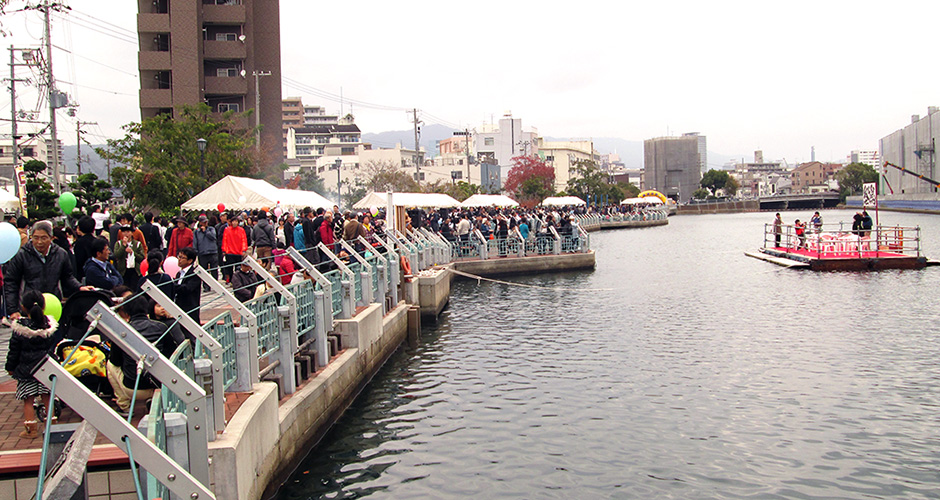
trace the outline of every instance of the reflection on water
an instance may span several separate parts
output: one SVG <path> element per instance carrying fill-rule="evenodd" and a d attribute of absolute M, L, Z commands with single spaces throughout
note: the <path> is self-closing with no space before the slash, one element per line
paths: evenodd
<path fill-rule="evenodd" d="M 867 273 L 818 273 L 784 269 L 742 255 L 760 244 L 763 226 L 772 213 L 673 217 L 665 227 L 592 233 L 598 270 L 512 279 L 541 289 L 471 281 L 455 282 L 450 305 L 437 324 L 424 329 L 421 348 L 399 351 L 279 493 L 279 498 L 450 498 L 470 496 L 536 498 L 940 498 L 940 443 L 937 414 L 940 410 L 939 313 L 935 301 L 940 269 Z M 882 213 L 882 223 L 922 225 L 926 255 L 940 259 L 940 217 Z M 851 219 L 852 212 L 824 211 L 826 222 Z M 807 218 L 811 212 L 787 212 L 784 219 Z"/>

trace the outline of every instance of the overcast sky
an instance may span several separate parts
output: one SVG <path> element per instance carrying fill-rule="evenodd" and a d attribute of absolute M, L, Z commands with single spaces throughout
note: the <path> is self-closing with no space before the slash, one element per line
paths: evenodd
<path fill-rule="evenodd" d="M 937 39 L 928 21 L 940 17 L 940 1 L 737 1 L 601 2 L 520 2 L 483 0 L 472 2 L 316 2 L 305 0 L 280 1 L 283 93 L 339 113 L 340 104 L 323 96 L 328 93 L 377 106 L 352 105 L 362 132 L 409 129 L 411 122 L 403 109 L 418 108 L 425 122 L 472 128 L 509 112 L 546 136 L 575 138 L 614 137 L 635 140 L 693 131 L 706 134 L 710 151 L 741 156 L 762 148 L 767 159 L 786 158 L 789 163 L 808 160 L 813 145 L 820 160 L 841 160 L 853 149 L 877 149 L 879 139 L 909 123 L 912 114 L 926 115 L 927 106 L 940 105 L 936 57 Z M 54 16 L 54 70 L 61 87 L 81 105 L 77 119 L 100 124 L 88 127 L 92 143 L 120 135 L 120 125 L 139 120 L 135 0 L 66 0 L 73 12 Z M 7 46 L 39 45 L 43 27 L 40 13 L 10 13 L 3 19 Z M 60 136 L 67 144 L 75 144 L 75 118 L 60 119 Z M 17 107 L 35 108 L 35 99 L 25 92 Z M 0 118 L 9 116 L 10 103 L 0 98 Z M 11 0 L 11 11 L 25 3 Z"/>

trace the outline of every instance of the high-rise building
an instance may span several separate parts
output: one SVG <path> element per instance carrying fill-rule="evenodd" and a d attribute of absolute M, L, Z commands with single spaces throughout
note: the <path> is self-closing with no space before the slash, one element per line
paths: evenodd
<path fill-rule="evenodd" d="M 137 28 L 139 40 L 140 107 L 142 120 L 163 113 L 174 113 L 179 106 L 207 103 L 214 112 L 241 111 L 257 107 L 255 119 L 242 121 L 239 126 L 254 127 L 257 119 L 261 127 L 261 146 L 271 164 L 279 163 L 283 160 L 279 11 L 279 0 L 138 0 Z"/>
<path fill-rule="evenodd" d="M 910 124 L 881 139 L 880 144 L 881 159 L 931 179 L 940 177 L 937 166 L 935 146 L 940 132 L 940 108 L 931 106 L 926 117 L 913 115 Z M 905 174 L 896 169 L 888 168 L 884 174 L 880 192 L 885 194 L 892 190 L 895 195 L 918 195 L 931 194 L 930 198 L 935 198 L 938 191 L 937 186 L 911 175 Z M 889 190 L 885 184 L 890 185 Z"/>
<path fill-rule="evenodd" d="M 691 199 L 692 193 L 701 186 L 702 171 L 707 167 L 706 137 L 695 132 L 676 137 L 659 137 L 644 141 L 644 180 L 645 188 L 659 191 L 669 197 L 684 201 Z"/>
<path fill-rule="evenodd" d="M 869 165 L 873 167 L 877 170 L 881 168 L 881 157 L 878 151 L 868 151 L 852 150 L 848 159 L 850 163 L 861 163 Z"/>

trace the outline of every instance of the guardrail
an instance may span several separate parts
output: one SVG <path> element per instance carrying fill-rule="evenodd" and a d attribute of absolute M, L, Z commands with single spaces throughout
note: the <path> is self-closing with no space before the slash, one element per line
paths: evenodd
<path fill-rule="evenodd" d="M 871 253 L 883 252 L 918 257 L 922 255 L 920 230 L 920 226 L 876 226 L 870 229 L 852 230 L 843 221 L 838 224 L 802 228 L 802 234 L 797 234 L 797 228 L 793 225 L 781 225 L 780 233 L 776 233 L 773 224 L 765 224 L 763 247 L 804 252 L 817 258 L 854 257 L 861 257 Z"/>

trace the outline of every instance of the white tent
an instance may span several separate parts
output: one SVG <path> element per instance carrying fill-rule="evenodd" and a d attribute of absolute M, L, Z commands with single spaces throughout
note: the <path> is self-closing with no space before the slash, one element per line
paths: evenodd
<path fill-rule="evenodd" d="M 461 205 L 458 201 L 448 195 L 439 193 L 393 193 L 393 202 L 396 207 L 446 208 L 456 207 Z M 387 193 L 379 192 L 371 192 L 365 197 L 353 205 L 353 209 L 366 209 L 372 207 L 386 208 L 387 204 Z"/>
<path fill-rule="evenodd" d="M 657 197 L 651 196 L 647 196 L 640 199 L 647 203 L 657 205 L 662 205 L 663 203 L 664 202 Z"/>
<path fill-rule="evenodd" d="M 492 206 L 499 207 L 508 207 L 519 206 L 519 203 L 507 196 L 501 195 L 497 195 L 475 194 L 470 197 L 460 204 L 464 207 L 488 207 Z"/>
<path fill-rule="evenodd" d="M 220 203 L 224 204 L 226 210 L 251 210 L 267 207 L 273 210 L 279 201 L 281 209 L 300 209 L 308 206 L 314 208 L 331 208 L 334 203 L 320 195 L 311 191 L 290 190 L 277 188 L 263 180 L 232 176 L 227 176 L 222 179 L 187 201 L 180 208 L 184 210 L 216 210 Z"/>
<path fill-rule="evenodd" d="M 0 189 L 0 208 L 4 211 L 14 211 L 20 209 L 20 201 L 17 196 L 4 189 Z"/>
<path fill-rule="evenodd" d="M 623 205 L 634 205 L 644 203 L 649 203 L 647 199 L 643 198 L 628 198 L 623 200 L 620 204 Z"/>
<path fill-rule="evenodd" d="M 543 206 L 557 206 L 580 205 L 585 205 L 586 202 L 577 197 L 571 196 L 565 196 L 563 197 L 550 197 L 543 200 L 542 203 Z"/>

